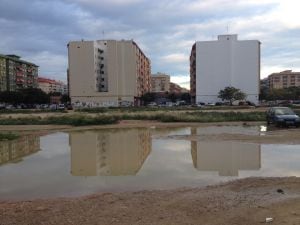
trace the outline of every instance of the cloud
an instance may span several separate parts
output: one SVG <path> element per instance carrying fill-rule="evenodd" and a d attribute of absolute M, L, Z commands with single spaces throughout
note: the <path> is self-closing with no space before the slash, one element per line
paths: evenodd
<path fill-rule="evenodd" d="M 0 53 L 20 54 L 24 60 L 31 59 L 35 63 L 39 65 L 41 74 L 52 76 L 66 81 L 67 57 L 67 50 L 66 45 L 70 40 L 125 39 L 134 39 L 144 52 L 151 60 L 153 74 L 158 71 L 167 73 L 175 77 L 185 77 L 189 80 L 189 57 L 192 45 L 196 41 L 216 40 L 218 34 L 227 33 L 227 26 L 230 33 L 238 34 L 240 40 L 247 39 L 256 39 L 261 41 L 262 63 L 262 78 L 270 72 L 278 72 L 271 70 L 300 69 L 299 55 L 300 51 L 300 43 L 298 39 L 300 35 L 300 15 L 298 11 L 300 2 L 295 0 L 251 0 L 247 1 L 241 0 L 163 0 L 157 1 L 135 0 L 36 0 L 29 1 L 25 0 L 12 1 L 8 0 L 0 0 L 0 4 L 5 7 L 0 7 Z"/>
<path fill-rule="evenodd" d="M 189 59 L 189 57 L 187 55 L 179 53 L 173 53 L 175 54 L 170 54 L 162 57 L 162 60 L 167 63 L 180 63 L 184 62 L 186 63 Z"/>
<path fill-rule="evenodd" d="M 171 78 L 171 82 L 179 84 L 180 86 L 185 88 L 190 89 L 190 77 L 185 75 L 180 75 L 176 76 L 172 76 Z"/>

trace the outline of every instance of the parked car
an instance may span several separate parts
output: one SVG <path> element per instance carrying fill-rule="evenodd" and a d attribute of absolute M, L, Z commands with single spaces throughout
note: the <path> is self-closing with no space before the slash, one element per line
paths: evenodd
<path fill-rule="evenodd" d="M 157 103 L 155 102 L 151 102 L 146 106 L 157 106 Z"/>
<path fill-rule="evenodd" d="M 56 110 L 57 109 L 57 105 L 55 104 L 51 104 L 49 107 L 50 110 Z"/>
<path fill-rule="evenodd" d="M 4 103 L 0 103 L 0 109 L 5 109 L 5 104 Z"/>
<path fill-rule="evenodd" d="M 16 108 L 12 105 L 6 105 L 5 109 L 8 109 L 11 110 Z"/>
<path fill-rule="evenodd" d="M 73 110 L 73 108 L 72 104 L 67 104 L 66 106 L 67 110 Z"/>
<path fill-rule="evenodd" d="M 298 127 L 300 124 L 300 120 L 299 116 L 294 113 L 293 110 L 288 107 L 271 107 L 267 112 L 266 118 L 268 124 L 272 123 L 276 125 L 277 126 L 283 126 L 281 125 L 287 126 L 292 125 Z"/>
<path fill-rule="evenodd" d="M 60 110 L 64 110 L 65 109 L 65 105 L 63 104 L 58 104 L 57 109 Z"/>

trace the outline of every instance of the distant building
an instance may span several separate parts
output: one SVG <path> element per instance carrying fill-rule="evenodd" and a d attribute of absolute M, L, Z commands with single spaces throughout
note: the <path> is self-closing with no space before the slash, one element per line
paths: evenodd
<path fill-rule="evenodd" d="M 184 93 L 188 93 L 189 91 L 188 89 L 184 88 L 177 84 L 172 82 L 170 82 L 170 87 L 169 92 L 172 93 L 178 93 L 176 94 Z"/>
<path fill-rule="evenodd" d="M 170 76 L 166 74 L 161 73 L 151 74 L 151 92 L 157 93 L 162 92 L 168 92 L 170 88 Z"/>
<path fill-rule="evenodd" d="M 38 77 L 38 87 L 46 93 L 48 94 L 50 93 L 57 92 L 63 94 L 68 94 L 67 85 L 61 81 L 57 81 L 52 79 L 42 77 Z"/>
<path fill-rule="evenodd" d="M 0 91 L 14 91 L 25 88 L 37 88 L 38 66 L 30 62 L 25 61 L 20 59 L 20 56 L 14 55 L 4 55 L 0 54 Z"/>
<path fill-rule="evenodd" d="M 228 86 L 231 86 L 239 89 L 247 95 L 247 100 L 254 102 L 256 104 L 258 103 L 260 72 L 260 42 L 256 40 L 238 40 L 236 35 L 219 35 L 217 41 L 200 41 L 195 43 L 192 48 L 190 58 L 190 83 L 192 100 L 196 102 L 214 103 L 222 100 L 218 98 L 218 92 Z"/>
<path fill-rule="evenodd" d="M 292 87 L 300 87 L 300 72 L 292 72 L 292 70 L 287 70 L 277 73 L 272 73 L 272 74 L 268 76 L 269 89 L 278 89 Z"/>
<path fill-rule="evenodd" d="M 108 106 L 131 105 L 141 105 L 140 97 L 145 93 L 150 91 L 151 84 L 150 81 L 150 61 L 134 41 L 130 40 L 123 40 L 119 41 L 113 40 L 101 40 L 97 41 L 73 41 L 68 44 L 68 52 L 69 66 L 68 71 L 69 91 L 72 103 L 94 106 Z"/>

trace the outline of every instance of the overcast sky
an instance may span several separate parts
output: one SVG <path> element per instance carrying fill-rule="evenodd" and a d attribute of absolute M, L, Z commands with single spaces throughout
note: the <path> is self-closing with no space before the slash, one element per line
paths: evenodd
<path fill-rule="evenodd" d="M 0 54 L 18 54 L 25 60 L 31 61 L 40 66 L 39 75 L 66 81 L 67 57 L 67 43 L 72 40 L 129 39 L 134 39 L 151 60 L 152 68 L 152 73 L 163 72 L 171 75 L 171 80 L 182 85 L 189 83 L 189 57 L 192 44 L 196 41 L 216 40 L 218 34 L 238 34 L 238 39 L 252 39 L 261 41 L 262 54 L 261 59 L 261 78 L 265 77 L 271 73 L 287 69 L 300 70 L 300 0 L 294 0 L 147 0 L 0 0 Z"/>

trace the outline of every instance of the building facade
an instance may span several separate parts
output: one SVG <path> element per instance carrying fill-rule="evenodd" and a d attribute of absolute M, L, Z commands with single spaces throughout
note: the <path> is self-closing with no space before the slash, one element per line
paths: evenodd
<path fill-rule="evenodd" d="M 61 81 L 57 81 L 55 80 L 42 77 L 38 77 L 38 87 L 43 91 L 48 94 L 51 93 L 57 92 L 63 94 L 68 94 L 67 85 Z"/>
<path fill-rule="evenodd" d="M 217 41 L 204 41 L 196 42 L 192 48 L 190 59 L 190 76 L 192 101 L 194 95 L 195 102 L 213 103 L 221 101 L 218 97 L 218 92 L 226 87 L 231 86 L 239 89 L 247 95 L 246 99 L 258 105 L 259 92 L 260 70 L 260 42 L 256 40 L 238 40 L 236 35 L 219 35 Z"/>
<path fill-rule="evenodd" d="M 170 76 L 166 74 L 161 73 L 157 72 L 159 73 L 153 74 L 151 76 L 151 92 L 157 93 L 164 92 L 168 92 L 170 89 Z"/>
<path fill-rule="evenodd" d="M 100 106 L 141 105 L 140 97 L 145 93 L 150 91 L 151 84 L 150 77 L 151 72 L 150 61 L 134 41 L 130 40 L 123 40 L 119 41 L 113 40 L 101 40 L 97 41 L 73 41 L 68 44 L 68 52 L 69 66 L 68 70 L 69 92 L 72 103 L 81 105 Z"/>
<path fill-rule="evenodd" d="M 287 70 L 277 73 L 272 73 L 272 74 L 268 76 L 268 79 L 269 89 L 279 89 L 291 87 L 300 87 L 300 72 L 292 72 L 292 70 Z"/>
<path fill-rule="evenodd" d="M 15 55 L 1 55 L 0 53 L 0 91 L 16 91 L 20 89 L 33 87 L 31 88 L 37 88 L 38 66 L 30 62 L 25 61 L 20 59 L 20 57 Z"/>
<path fill-rule="evenodd" d="M 196 103 L 196 44 L 197 43 L 193 44 L 190 57 L 190 89 L 191 103 L 194 104 Z"/>

